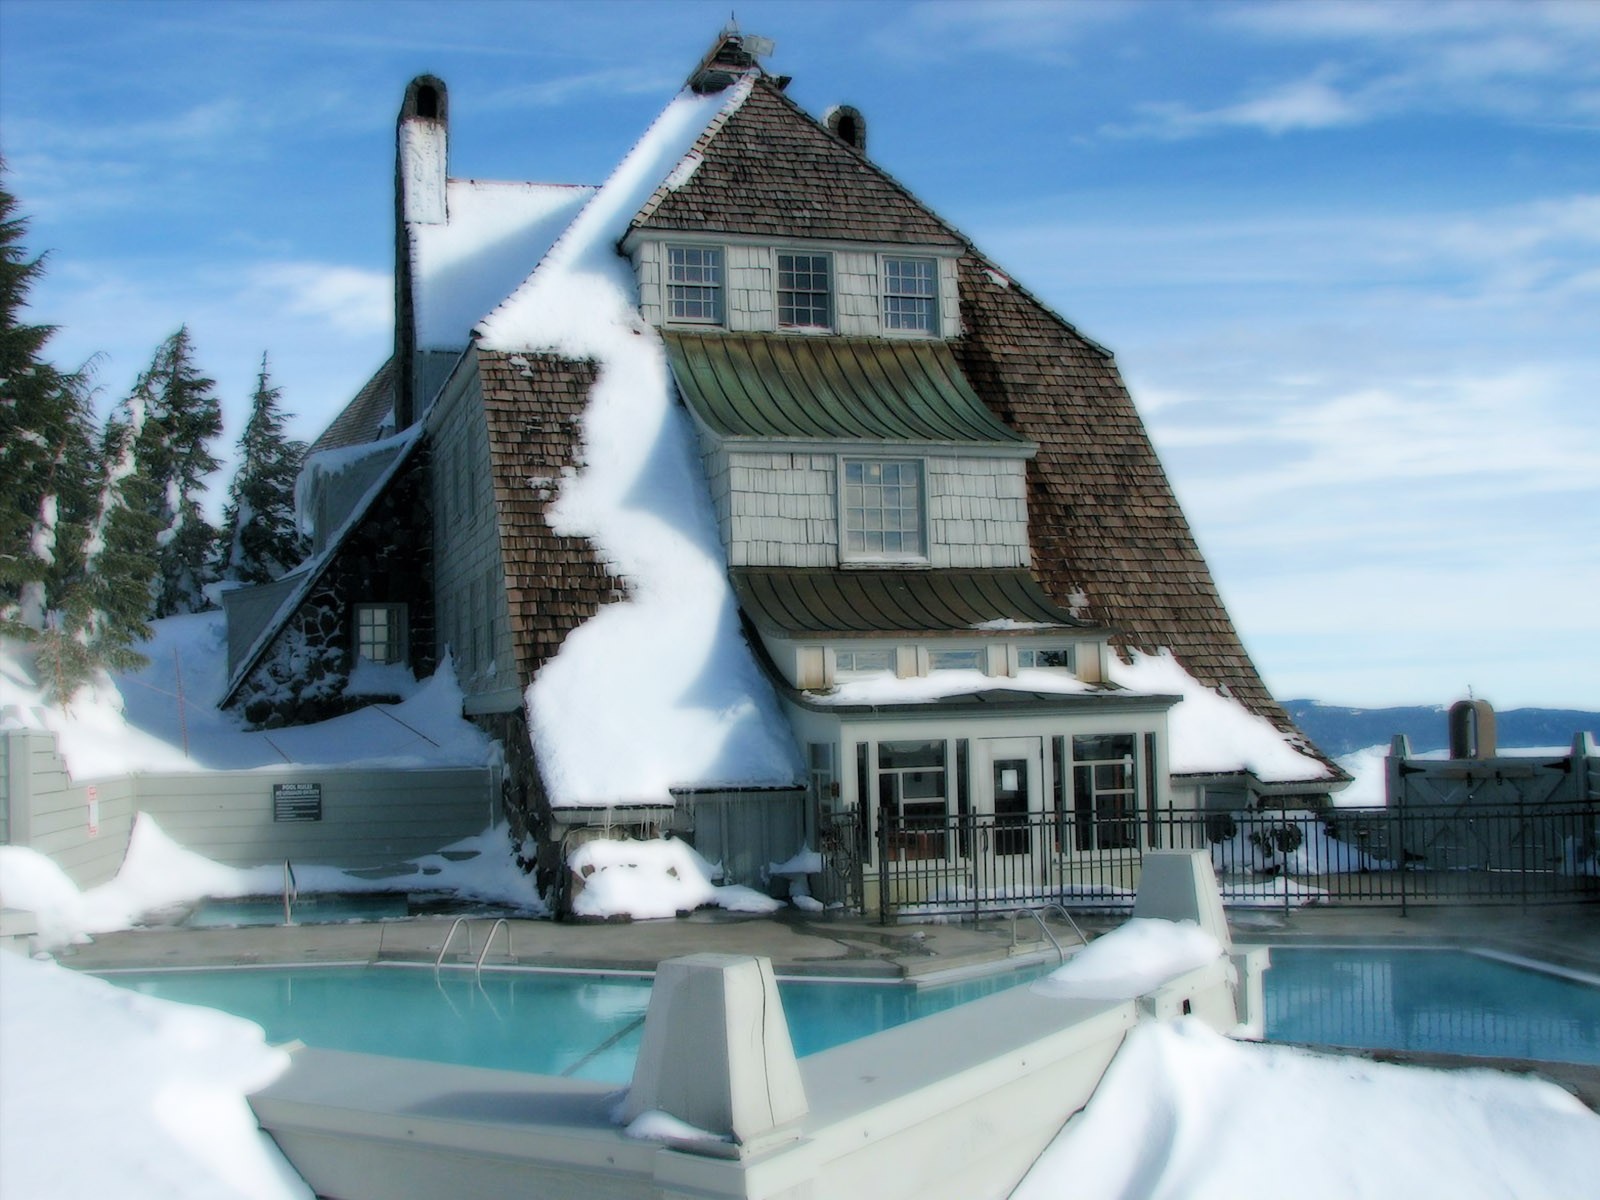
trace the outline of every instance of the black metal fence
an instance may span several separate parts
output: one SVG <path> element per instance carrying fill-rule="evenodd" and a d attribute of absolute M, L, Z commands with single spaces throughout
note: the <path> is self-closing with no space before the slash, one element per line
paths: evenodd
<path fill-rule="evenodd" d="M 1144 851 L 1153 848 L 1207 849 L 1229 907 L 1293 908 L 1309 904 L 1367 904 L 1405 908 L 1415 904 L 1494 903 L 1526 904 L 1600 898 L 1600 805 L 1526 805 L 1368 809 L 1211 811 L 1177 810 L 1095 817 L 1069 812 L 900 819 L 880 813 L 874 849 L 879 909 L 884 920 L 913 915 L 972 915 L 1050 902 L 1086 909 L 1128 909 L 1135 898 Z"/>

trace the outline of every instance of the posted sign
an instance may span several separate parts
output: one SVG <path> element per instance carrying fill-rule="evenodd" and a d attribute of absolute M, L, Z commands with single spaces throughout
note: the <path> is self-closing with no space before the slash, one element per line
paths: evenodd
<path fill-rule="evenodd" d="M 322 817 L 322 789 L 320 783 L 283 783 L 273 785 L 274 820 L 280 822 L 320 821 Z"/>

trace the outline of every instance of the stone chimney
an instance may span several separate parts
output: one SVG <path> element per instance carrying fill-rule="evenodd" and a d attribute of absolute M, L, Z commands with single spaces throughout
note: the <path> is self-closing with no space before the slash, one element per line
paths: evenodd
<path fill-rule="evenodd" d="M 447 222 L 446 186 L 448 167 L 448 93 L 443 81 L 429 74 L 414 78 L 407 87 L 397 121 L 395 183 L 395 358 L 396 372 L 395 423 L 397 431 L 409 427 L 416 417 L 415 374 L 416 337 L 412 269 L 411 226 Z"/>

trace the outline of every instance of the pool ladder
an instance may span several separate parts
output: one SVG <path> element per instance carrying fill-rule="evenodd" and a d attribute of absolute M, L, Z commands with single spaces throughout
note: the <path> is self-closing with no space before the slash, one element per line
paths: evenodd
<path fill-rule="evenodd" d="M 297 882 L 290 861 L 286 859 L 283 865 L 284 873 L 283 892 L 284 926 L 291 926 L 295 924 L 292 915 L 292 905 L 298 898 Z"/>
<path fill-rule="evenodd" d="M 1017 928 L 1018 920 L 1024 916 L 1032 918 L 1039 926 L 1045 937 L 1057 952 L 1058 964 L 1065 962 L 1065 953 L 1058 940 L 1045 922 L 1042 914 L 1056 912 L 1070 925 L 1082 944 L 1087 945 L 1088 940 L 1067 909 L 1061 903 L 1051 903 L 1036 907 L 1017 908 L 1011 915 L 1011 947 L 1014 951 L 1018 947 Z"/>
<path fill-rule="evenodd" d="M 495 932 L 505 930 L 506 957 L 514 958 L 509 924 L 505 918 L 497 918 L 491 926 L 475 962 L 475 975 L 480 975 L 493 943 Z M 454 920 L 441 947 L 435 962 L 435 971 L 440 970 L 458 930 L 462 931 L 466 941 L 466 953 L 469 958 L 472 954 L 472 944 L 471 921 L 465 917 L 459 917 Z"/>

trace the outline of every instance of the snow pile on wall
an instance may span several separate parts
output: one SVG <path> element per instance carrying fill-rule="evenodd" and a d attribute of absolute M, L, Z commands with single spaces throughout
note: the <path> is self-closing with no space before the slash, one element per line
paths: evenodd
<path fill-rule="evenodd" d="M 1248 770 L 1264 783 L 1327 779 L 1331 770 L 1318 760 L 1295 749 L 1269 721 L 1248 711 L 1243 705 L 1194 679 L 1167 650 L 1151 655 L 1134 650 L 1130 664 L 1111 657 L 1110 676 L 1120 686 L 1139 693 L 1181 695 L 1182 701 L 1169 712 L 1169 769 L 1173 775 L 1221 773 Z"/>
<path fill-rule="evenodd" d="M 1108 1200 L 1132 1197 L 1182 1197 L 1186 1200 L 1386 1200 L 1393 1197 L 1449 1196 L 1456 1200 L 1498 1197 L 1572 1197 L 1591 1194 L 1600 1168 L 1600 1118 L 1553 1084 L 1487 1071 L 1431 1071 L 1227 1040 L 1193 1017 L 1170 1024 L 1142 1023 L 1132 1029 L 1086 1109 L 1069 1121 L 1014 1192 L 1011 1200 Z"/>
<path fill-rule="evenodd" d="M 672 101 L 525 283 L 481 323 L 477 332 L 486 348 L 551 353 L 600 365 L 582 426 L 582 467 L 564 477 L 547 517 L 558 533 L 586 538 L 627 585 L 627 600 L 607 606 L 566 639 L 527 691 L 533 740 L 551 802 L 558 807 L 669 801 L 674 786 L 788 785 L 800 778 L 798 751 L 774 695 L 743 639 L 693 432 L 677 406 L 663 347 L 656 332 L 641 321 L 631 265 L 615 249 L 631 218 L 712 121 L 742 105 L 751 85 L 745 81 L 715 96 L 682 94 Z"/>
<path fill-rule="evenodd" d="M 569 856 L 568 867 L 583 885 L 571 901 L 573 914 L 592 917 L 630 916 L 637 919 L 667 918 L 708 905 L 740 912 L 766 914 L 783 907 L 782 902 L 740 885 L 717 886 L 711 881 L 718 872 L 684 841 L 673 839 L 629 841 L 598 839 L 585 843 Z"/>
<path fill-rule="evenodd" d="M 1033 992 L 1059 998 L 1098 1000 L 1131 999 L 1153 991 L 1186 972 L 1216 961 L 1225 952 L 1218 941 L 1194 922 L 1136 917 L 1090 943 L 1055 971 L 1032 985 Z"/>
<path fill-rule="evenodd" d="M 89 935 L 133 928 L 159 913 L 179 911 L 204 899 L 282 894 L 284 878 L 281 862 L 246 868 L 226 867 L 184 848 L 167 836 L 147 813 L 136 817 L 125 859 L 116 878 L 83 892 L 47 856 L 26 847 L 0 845 L 0 905 L 36 914 L 40 944 L 53 947 L 86 940 Z M 547 912 L 531 878 L 518 865 L 507 827 L 501 825 L 410 862 L 410 872 L 377 877 L 349 874 L 334 866 L 302 865 L 295 868 L 296 886 L 301 893 L 346 893 L 418 890 L 452 892 L 463 898 L 505 905 L 539 916 Z"/>
<path fill-rule="evenodd" d="M 0 1156 L 0 1195 L 11 1197 L 120 1197 L 131 1200 L 310 1200 L 312 1193 L 257 1124 L 244 1096 L 268 1084 L 288 1068 L 288 1054 L 267 1046 L 260 1026 L 213 1010 L 153 999 L 59 967 L 0 952 L 0 992 L 5 1002 L 5 1019 L 0 1025 L 0 1108 L 6 1152 Z"/>

